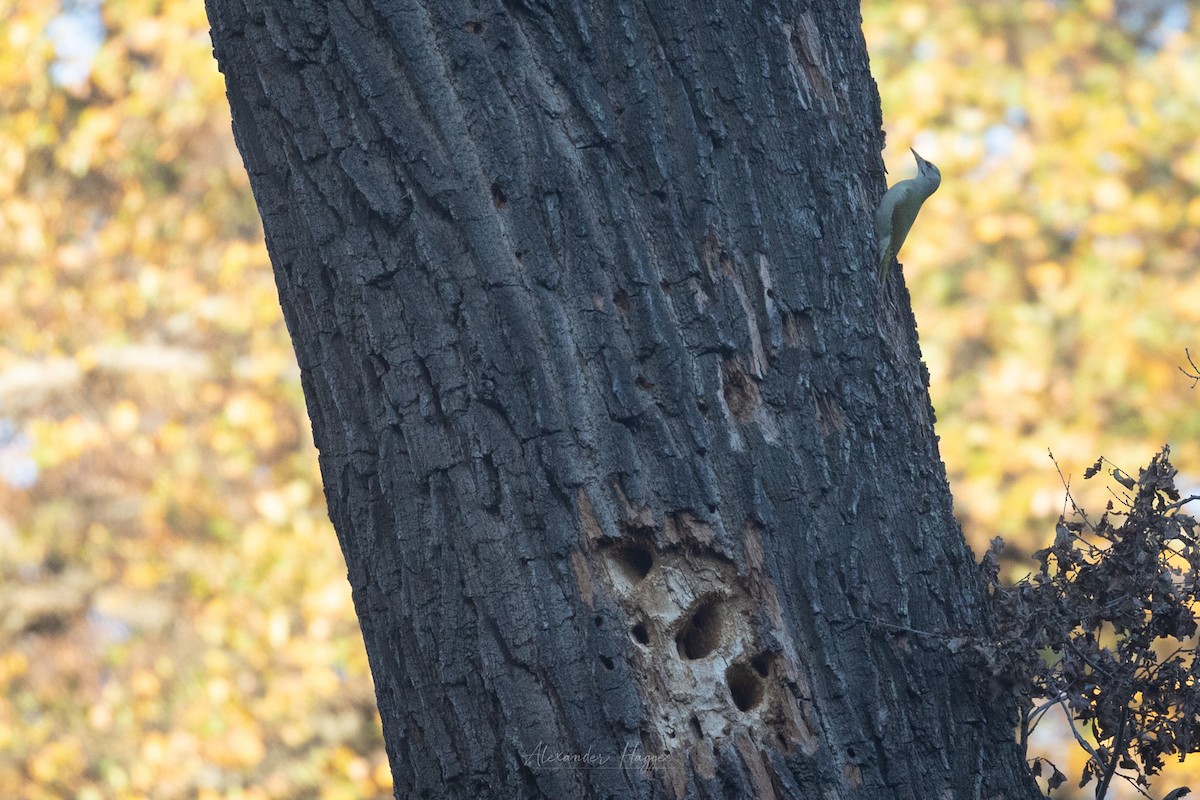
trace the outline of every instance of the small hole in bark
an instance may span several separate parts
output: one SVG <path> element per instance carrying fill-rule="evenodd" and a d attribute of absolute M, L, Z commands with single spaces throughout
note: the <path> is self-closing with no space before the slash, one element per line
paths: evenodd
<path fill-rule="evenodd" d="M 650 638 L 648 630 L 644 623 L 637 623 L 631 628 L 631 633 L 635 641 L 643 645 L 649 645 L 650 641 Z"/>
<path fill-rule="evenodd" d="M 483 26 L 481 22 L 474 20 L 472 20 L 465 23 L 461 28 L 462 31 L 473 34 L 479 34 L 482 30 Z"/>
<path fill-rule="evenodd" d="M 370 357 L 373 368 L 377 377 L 386 374 L 390 371 L 391 367 L 387 360 L 382 356 L 376 353 L 371 353 Z"/>
<path fill-rule="evenodd" d="M 614 661 L 609 657 L 604 655 L 600 655 L 600 660 L 606 670 L 610 670 L 610 671 L 614 669 Z"/>
<path fill-rule="evenodd" d="M 628 313 L 630 304 L 630 295 L 622 289 L 618 289 L 613 296 L 613 302 L 617 309 L 623 314 Z"/>
<path fill-rule="evenodd" d="M 743 663 L 734 663 L 726 670 L 726 677 L 734 704 L 740 711 L 748 711 L 759 705 L 763 698 L 764 686 L 761 680 L 750 667 Z"/>
<path fill-rule="evenodd" d="M 694 735 L 697 739 L 703 739 L 703 730 L 697 717 L 694 714 L 689 721 L 689 725 Z"/>
<path fill-rule="evenodd" d="M 771 653 L 762 653 L 751 660 L 751 665 L 757 674 L 763 678 L 767 677 L 772 659 Z"/>
<path fill-rule="evenodd" d="M 660 286 L 662 290 L 665 294 L 670 294 L 672 290 L 672 286 L 670 282 L 663 278 L 660 282 Z"/>
<path fill-rule="evenodd" d="M 676 637 L 677 648 L 681 657 L 690 660 L 700 659 L 712 653 L 720 644 L 721 626 L 720 609 L 716 599 L 710 599 L 701 603 L 693 612 Z"/>
<path fill-rule="evenodd" d="M 491 191 L 493 203 L 498 210 L 507 206 L 507 197 L 501 188 L 498 183 L 493 183 L 491 187 Z"/>
<path fill-rule="evenodd" d="M 603 616 L 597 615 L 594 619 L 595 626 L 599 628 L 603 626 Z"/>
<path fill-rule="evenodd" d="M 751 416 L 760 403 L 758 388 L 752 377 L 747 374 L 738 360 L 731 359 L 724 363 L 721 370 L 722 390 L 725 402 L 730 411 L 738 420 L 745 421 Z"/>

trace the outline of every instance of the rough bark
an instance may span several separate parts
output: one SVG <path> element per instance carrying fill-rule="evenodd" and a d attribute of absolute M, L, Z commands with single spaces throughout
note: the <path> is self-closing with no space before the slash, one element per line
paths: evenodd
<path fill-rule="evenodd" d="M 944 636 L 984 629 L 974 565 L 954 519 L 910 311 L 897 275 L 886 293 L 878 286 L 869 220 L 884 187 L 879 107 L 854 2 L 583 3 L 578 0 L 258 2 L 208 0 L 213 38 L 297 353 L 333 522 L 341 542 L 376 686 L 397 797 L 669 797 L 958 798 L 1039 796 L 1012 744 L 1011 709 L 964 653 L 952 654 Z"/>

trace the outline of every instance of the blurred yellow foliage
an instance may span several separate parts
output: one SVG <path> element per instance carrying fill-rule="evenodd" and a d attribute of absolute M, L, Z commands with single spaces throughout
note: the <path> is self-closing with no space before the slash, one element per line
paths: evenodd
<path fill-rule="evenodd" d="M 1084 506 L 1099 512 L 1109 498 L 1099 480 L 1081 484 L 1082 470 L 1102 453 L 1133 474 L 1167 441 L 1185 486 L 1200 487 L 1200 451 L 1196 450 L 1200 396 L 1177 367 L 1186 366 L 1185 346 L 1200 354 L 1200 98 L 1194 87 L 1200 70 L 1200 19 L 1186 3 L 1118 0 L 929 2 L 864 2 L 864 32 L 883 103 L 891 181 L 912 175 L 910 144 L 941 168 L 942 188 L 926 204 L 905 249 L 905 271 L 930 372 L 940 442 L 960 518 L 970 543 L 981 553 L 992 536 L 1003 535 L 1018 556 L 1051 542 L 1064 493 L 1046 451 L 1052 450 Z M 1186 765 L 1169 767 L 1162 790 L 1200 781 L 1200 772 Z M 1046 740 L 1060 766 L 1077 777 L 1081 760 Z M 1064 787 L 1055 797 L 1091 797 Z"/>
<path fill-rule="evenodd" d="M 326 517 L 292 350 L 282 321 L 257 215 L 232 138 L 223 83 L 212 59 L 203 4 L 189 0 L 109 0 L 64 6 L 20 0 L 0 2 L 0 319 L 0 732 L 0 798 L 287 798 L 303 796 L 388 797 L 391 789 L 370 680 L 336 538 Z M 82 57 L 83 71 L 66 69 Z"/>

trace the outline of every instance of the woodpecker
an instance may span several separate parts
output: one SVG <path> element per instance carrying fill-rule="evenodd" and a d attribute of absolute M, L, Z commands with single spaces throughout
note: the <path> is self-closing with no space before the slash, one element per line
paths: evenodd
<path fill-rule="evenodd" d="M 910 148 L 916 160 L 918 171 L 917 177 L 898 182 L 886 191 L 875 214 L 875 235 L 881 253 L 880 266 L 880 284 L 886 280 L 889 270 L 913 224 L 924 201 L 938 189 L 941 179 L 940 172 L 936 166 L 922 158 L 916 151 Z"/>

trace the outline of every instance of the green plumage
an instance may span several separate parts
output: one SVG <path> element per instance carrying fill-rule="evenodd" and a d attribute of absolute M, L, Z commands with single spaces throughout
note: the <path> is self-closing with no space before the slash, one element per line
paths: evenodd
<path fill-rule="evenodd" d="M 917 162 L 918 175 L 914 178 L 898 182 L 886 191 L 875 214 L 875 236 L 880 249 L 880 283 L 886 281 L 890 268 L 906 238 L 924 201 L 938 189 L 941 179 L 940 172 L 936 166 L 925 160 L 910 148 Z"/>

